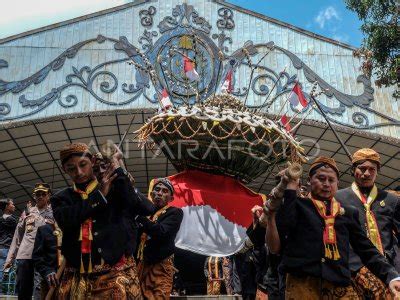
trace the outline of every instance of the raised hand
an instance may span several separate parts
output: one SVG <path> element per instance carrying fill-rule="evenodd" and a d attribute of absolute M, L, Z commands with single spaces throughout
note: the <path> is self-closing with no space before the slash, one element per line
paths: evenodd
<path fill-rule="evenodd" d="M 395 280 L 397 279 L 393 280 L 392 280 L 389 285 L 390 290 L 392 293 L 394 297 L 393 299 L 398 300 L 400 300 L 400 280 Z"/>
<path fill-rule="evenodd" d="M 47 282 L 49 286 L 54 286 L 55 288 L 58 284 L 58 280 L 55 272 L 51 272 L 53 273 L 48 274 L 46 277 Z"/>
<path fill-rule="evenodd" d="M 257 225 L 259 222 L 261 216 L 263 212 L 263 208 L 260 206 L 259 205 L 255 205 L 251 210 L 253 218 L 253 225 Z"/>
<path fill-rule="evenodd" d="M 114 154 L 112 155 L 112 159 L 114 159 L 119 160 L 123 158 L 123 155 L 121 151 L 118 147 L 118 146 L 114 144 L 113 147 L 114 145 Z"/>
<path fill-rule="evenodd" d="M 116 163 L 112 161 L 109 165 L 105 173 L 102 178 L 101 182 L 100 183 L 100 192 L 105 196 L 107 196 L 110 190 L 112 182 L 118 175 L 115 172 L 115 170 L 120 166 L 116 164 Z"/>

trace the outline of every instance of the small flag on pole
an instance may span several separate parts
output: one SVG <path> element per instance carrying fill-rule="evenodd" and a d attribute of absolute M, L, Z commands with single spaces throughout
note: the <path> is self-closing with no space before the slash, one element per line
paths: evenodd
<path fill-rule="evenodd" d="M 308 104 L 308 103 L 298 83 L 296 83 L 292 90 L 291 94 L 289 97 L 289 101 L 293 107 L 293 108 L 299 112 L 301 112 Z"/>
<path fill-rule="evenodd" d="M 233 89 L 232 80 L 232 70 L 229 70 L 222 85 L 221 90 L 222 93 L 231 93 Z"/>
<path fill-rule="evenodd" d="M 187 78 L 192 81 L 198 81 L 199 79 L 199 75 L 196 70 L 194 66 L 194 64 L 188 57 L 184 56 L 184 71 Z"/>
<path fill-rule="evenodd" d="M 167 110 L 171 108 L 173 105 L 169 97 L 167 90 L 164 88 L 162 92 L 161 102 L 163 110 Z"/>
<path fill-rule="evenodd" d="M 288 117 L 287 117 L 285 113 L 280 119 L 280 123 L 283 128 L 285 128 L 285 129 L 289 134 L 291 130 L 291 128 Z"/>

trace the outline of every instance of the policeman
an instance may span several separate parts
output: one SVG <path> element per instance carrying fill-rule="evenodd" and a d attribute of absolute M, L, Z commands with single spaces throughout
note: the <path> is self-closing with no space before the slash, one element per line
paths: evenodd
<path fill-rule="evenodd" d="M 21 218 L 13 237 L 13 241 L 10 248 L 5 265 L 5 267 L 11 266 L 16 257 L 17 263 L 17 277 L 16 288 L 19 299 L 31 299 L 34 285 L 35 282 L 35 299 L 40 297 L 40 275 L 35 276 L 34 265 L 32 258 L 32 254 L 36 235 L 38 227 L 47 224 L 53 224 L 54 220 L 52 210 L 49 204 L 49 199 L 51 194 L 50 187 L 47 183 L 37 183 L 34 188 L 33 192 L 33 196 L 36 202 L 36 205 L 30 208 L 25 215 Z"/>

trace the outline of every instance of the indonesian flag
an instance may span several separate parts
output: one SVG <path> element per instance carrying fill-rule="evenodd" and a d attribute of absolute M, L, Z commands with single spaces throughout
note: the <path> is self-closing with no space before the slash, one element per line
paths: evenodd
<path fill-rule="evenodd" d="M 293 88 L 288 100 L 295 109 L 300 112 L 306 107 L 308 103 L 301 89 L 299 84 L 296 82 L 295 86 Z"/>
<path fill-rule="evenodd" d="M 188 170 L 169 177 L 174 187 L 175 191 L 174 198 L 170 205 L 181 208 L 184 212 L 184 216 L 179 231 L 175 240 L 175 245 L 179 248 L 191 251 L 200 254 L 208 256 L 226 256 L 234 254 L 241 249 L 246 238 L 246 230 L 252 223 L 252 216 L 251 209 L 254 205 L 258 205 L 262 206 L 264 195 L 258 194 L 250 190 L 238 181 L 230 177 L 221 175 L 215 175 L 196 170 Z M 150 182 L 150 189 L 152 189 L 153 182 Z"/>
<path fill-rule="evenodd" d="M 285 128 L 285 129 L 289 134 L 291 130 L 291 127 L 289 121 L 289 120 L 286 114 L 284 114 L 280 119 L 280 123 L 283 128 Z"/>
<path fill-rule="evenodd" d="M 184 56 L 184 71 L 187 78 L 192 81 L 198 81 L 199 79 L 199 75 L 195 69 L 194 64 L 188 57 Z"/>
<path fill-rule="evenodd" d="M 162 108 L 165 110 L 167 110 L 173 106 L 173 105 L 169 97 L 167 90 L 164 88 L 162 92 L 162 96 L 161 100 Z"/>
<path fill-rule="evenodd" d="M 226 93 L 231 93 L 233 89 L 232 80 L 232 70 L 229 70 L 226 76 L 221 88 L 221 92 Z"/>

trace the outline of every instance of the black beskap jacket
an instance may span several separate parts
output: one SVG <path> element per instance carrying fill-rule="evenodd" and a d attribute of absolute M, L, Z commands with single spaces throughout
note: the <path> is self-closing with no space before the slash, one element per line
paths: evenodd
<path fill-rule="evenodd" d="M 152 222 L 146 218 L 142 217 L 137 219 L 138 223 L 142 226 L 142 230 L 148 235 L 148 239 L 146 242 L 143 254 L 145 263 L 152 264 L 157 263 L 175 253 L 175 238 L 180 227 L 183 217 L 183 211 L 179 208 L 173 207 L 169 207 L 164 214 L 160 215 L 156 222 Z"/>
<path fill-rule="evenodd" d="M 358 210 L 351 206 L 341 205 L 344 209 L 344 215 L 339 214 L 335 219 L 335 226 L 338 250 L 339 248 L 340 259 L 336 261 L 324 258 L 324 252 L 323 235 L 324 223 L 311 200 L 304 198 L 297 198 L 295 191 L 290 190 L 286 190 L 284 194 L 284 201 L 277 215 L 278 230 L 283 248 L 282 261 L 281 266 L 283 271 L 292 274 L 300 276 L 307 275 L 327 280 L 337 285 L 346 286 L 350 284 L 350 272 L 348 264 L 349 258 L 350 244 L 360 257 L 369 270 L 373 273 L 380 279 L 387 284 L 393 279 L 399 275 L 396 271 L 379 252 L 367 237 L 359 222 Z"/>
<path fill-rule="evenodd" d="M 6 218 L 2 216 L 0 216 L 0 249 L 9 249 L 11 244 L 18 221 L 17 220 L 13 215 L 10 216 Z"/>
<path fill-rule="evenodd" d="M 397 242 L 394 234 L 400 234 L 400 199 L 394 195 L 382 190 L 378 190 L 378 194 L 371 206 L 371 209 L 375 216 L 380 234 L 381 240 L 386 258 L 388 258 L 389 262 L 394 265 L 396 253 L 395 245 Z M 366 216 L 364 205 L 353 191 L 351 187 L 338 191 L 335 197 L 341 204 L 354 206 L 359 211 L 359 219 L 363 229 L 367 229 Z M 359 270 L 363 265 L 360 258 L 351 248 L 350 253 L 349 263 L 351 271 L 355 272 Z"/>
<path fill-rule="evenodd" d="M 46 224 L 38 228 L 37 233 L 35 239 L 34 248 L 32 254 L 32 259 L 34 263 L 36 269 L 43 278 L 44 278 L 51 273 L 57 271 L 57 240 L 54 234 L 54 229 L 52 224 Z"/>
<path fill-rule="evenodd" d="M 93 237 L 92 246 L 92 263 L 96 264 L 100 264 L 102 257 L 108 265 L 114 265 L 120 260 L 123 255 L 132 255 L 135 247 L 135 231 L 132 214 L 136 211 L 137 206 L 142 202 L 130 183 L 129 179 L 123 169 L 119 168 L 115 172 L 119 175 L 113 180 L 112 188 L 105 199 L 98 189 L 92 192 L 87 200 L 82 200 L 79 194 L 73 191 L 73 188 L 67 188 L 63 190 L 51 197 L 51 202 L 55 219 L 63 232 L 62 253 L 65 257 L 68 265 L 78 269 L 81 261 L 81 243 L 79 240 L 80 228 L 82 223 L 90 217 L 93 223 L 92 232 Z"/>

